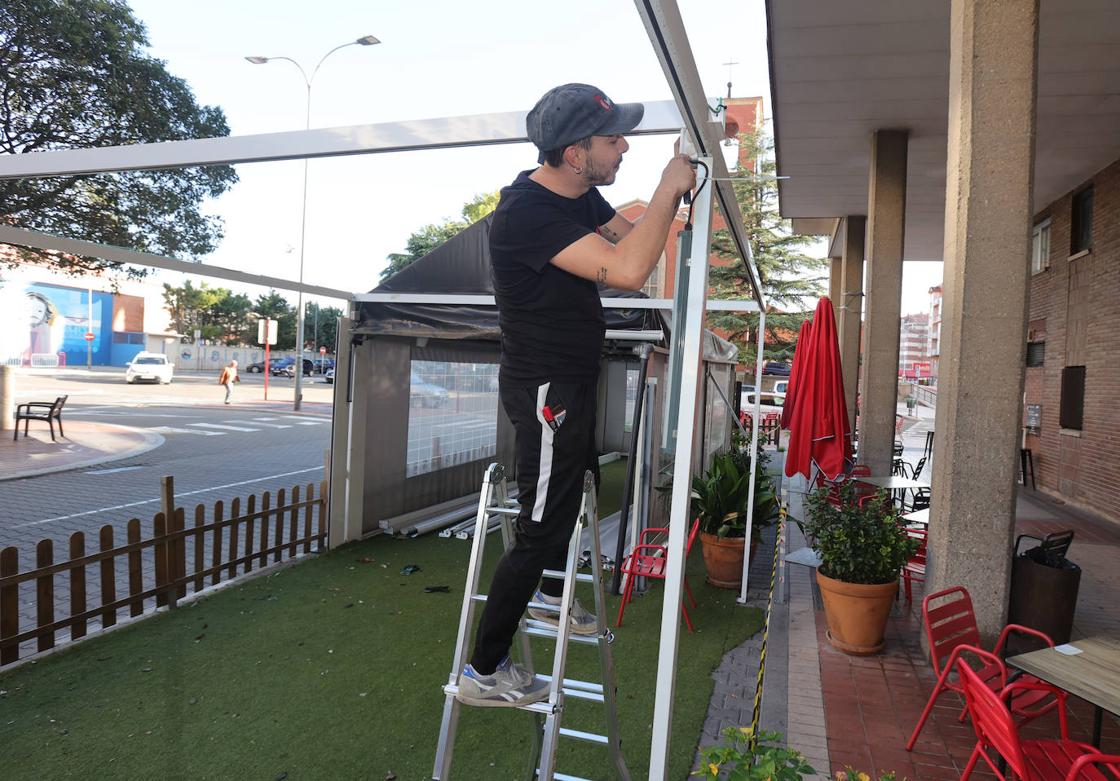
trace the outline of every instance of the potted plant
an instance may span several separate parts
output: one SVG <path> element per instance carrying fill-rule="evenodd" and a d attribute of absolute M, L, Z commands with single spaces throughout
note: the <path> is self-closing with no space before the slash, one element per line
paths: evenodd
<path fill-rule="evenodd" d="M 738 589 L 741 584 L 745 550 L 746 521 L 751 463 L 749 451 L 737 449 L 714 457 L 711 467 L 704 475 L 694 478 L 691 495 L 691 513 L 700 520 L 700 537 L 709 583 L 719 588 Z M 764 456 L 757 461 L 751 555 L 761 539 L 761 529 L 772 523 L 778 512 L 778 503 L 772 483 L 766 474 Z"/>
<path fill-rule="evenodd" d="M 722 778 L 728 781 L 798 781 L 816 772 L 800 752 L 782 745 L 782 734 L 773 732 L 759 732 L 757 741 L 752 741 L 752 730 L 748 727 L 729 727 L 722 732 L 728 740 L 729 745 L 700 748 L 701 766 L 690 774 L 714 781 Z"/>
<path fill-rule="evenodd" d="M 828 488 L 817 491 L 806 500 L 807 518 L 804 529 L 821 561 L 817 574 L 825 609 L 829 641 L 836 648 L 850 654 L 863 655 L 876 653 L 882 649 L 886 622 L 897 591 L 900 569 L 917 550 L 919 542 L 908 535 L 887 492 L 882 490 L 870 498 L 865 495 L 857 496 L 853 481 L 846 481 L 830 495 Z"/>

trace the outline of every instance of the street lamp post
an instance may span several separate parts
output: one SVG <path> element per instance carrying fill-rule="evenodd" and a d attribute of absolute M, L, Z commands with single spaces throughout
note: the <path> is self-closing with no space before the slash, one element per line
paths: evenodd
<path fill-rule="evenodd" d="M 322 56 L 309 76 L 299 62 L 287 56 L 266 57 L 260 56 L 248 56 L 244 58 L 253 64 L 265 64 L 274 60 L 282 60 L 292 63 L 299 71 L 305 83 L 306 95 L 305 129 L 310 129 L 310 117 L 312 86 L 319 69 L 328 57 L 339 50 L 353 45 L 368 46 L 379 44 L 380 40 L 370 34 L 335 47 Z M 302 387 L 304 343 L 304 315 L 301 289 L 297 294 L 297 326 L 296 341 L 297 357 L 294 375 L 295 381 L 293 410 L 300 411 L 302 403 Z M 308 159 L 304 158 L 299 271 L 299 283 L 303 283 L 308 177 Z"/>

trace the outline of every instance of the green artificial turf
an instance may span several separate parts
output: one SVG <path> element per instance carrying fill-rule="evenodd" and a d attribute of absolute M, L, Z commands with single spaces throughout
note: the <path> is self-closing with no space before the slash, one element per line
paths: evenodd
<path fill-rule="evenodd" d="M 177 610 L 153 617 L 0 675 L 0 742 L 5 779 L 115 778 L 266 779 L 385 779 L 391 771 L 401 781 L 425 780 L 431 773 L 444 698 L 440 689 L 450 670 L 470 543 L 430 536 L 414 540 L 373 538 L 227 589 Z M 669 778 L 686 779 L 713 686 L 710 674 L 725 653 L 761 628 L 761 611 L 735 606 L 735 593 L 704 585 L 702 558 L 694 554 L 687 571 L 700 606 L 692 614 L 699 631 L 692 635 L 681 629 Z M 630 605 L 613 649 L 620 695 L 619 710 L 624 753 L 634 779 L 647 775 L 660 623 L 660 584 L 650 594 Z M 532 715 L 511 710 L 463 708 L 451 777 L 457 779 L 524 779 Z M 604 748 L 562 739 L 558 770 L 590 778 L 612 778 Z M 569 700 L 564 725 L 603 733 L 601 705 Z M 599 656 L 593 646 L 571 646 L 568 676 L 597 681 Z M 537 669 L 547 670 L 552 658 L 546 642 L 533 640 Z M 490 535 L 485 584 L 497 554 L 498 535 Z M 423 592 L 430 585 L 449 585 L 451 594 Z M 422 569 L 409 577 L 399 573 L 407 563 Z M 612 626 L 618 598 L 608 599 Z M 586 586 L 580 587 L 587 605 L 593 600 Z"/>

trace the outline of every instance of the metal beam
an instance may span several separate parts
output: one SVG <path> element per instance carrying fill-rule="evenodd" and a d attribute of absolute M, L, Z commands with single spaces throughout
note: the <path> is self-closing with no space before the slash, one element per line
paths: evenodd
<path fill-rule="evenodd" d="M 680 112 L 682 122 L 696 145 L 699 154 L 712 157 L 711 174 L 717 200 L 739 254 L 748 272 L 756 301 L 761 309 L 766 309 L 765 299 L 732 183 L 719 145 L 724 136 L 722 126 L 709 120 L 710 105 L 704 92 L 691 48 L 678 7 L 674 0 L 634 0 Z"/>
<path fill-rule="evenodd" d="M 467 306 L 496 306 L 494 296 L 485 294 L 456 294 L 452 293 L 432 294 L 405 292 L 372 292 L 353 295 L 353 301 L 360 303 L 398 303 Z M 629 298 L 605 298 L 600 298 L 603 308 L 626 309 L 646 309 L 671 310 L 673 306 L 673 299 Z M 721 300 L 708 302 L 707 310 L 712 311 L 741 312 L 758 312 L 758 306 L 755 302 L 747 300 Z"/>
<path fill-rule="evenodd" d="M 90 242 L 72 239 L 6 226 L 0 224 L 0 242 L 31 248 L 51 250 L 73 255 L 89 256 L 120 263 L 157 268 L 184 273 L 217 278 L 269 288 L 294 291 L 348 301 L 352 296 L 350 292 L 321 286 L 304 284 L 276 277 L 252 274 L 234 269 L 187 261 Z"/>
<path fill-rule="evenodd" d="M 498 113 L 262 134 L 86 149 L 58 150 L 0 156 L 0 179 L 32 178 L 245 163 L 519 143 L 529 143 L 525 133 L 525 112 Z M 670 101 L 646 102 L 643 121 L 630 135 L 678 134 L 682 123 L 676 105 Z"/>

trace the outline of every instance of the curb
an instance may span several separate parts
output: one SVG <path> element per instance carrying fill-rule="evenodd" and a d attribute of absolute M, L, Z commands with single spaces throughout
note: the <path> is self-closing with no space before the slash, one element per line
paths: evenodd
<path fill-rule="evenodd" d="M 139 434 L 144 438 L 144 442 L 125 451 L 50 467 L 22 471 L 15 474 L 7 474 L 0 477 L 1 482 L 75 470 L 126 459 L 151 451 L 163 445 L 166 439 L 161 435 L 141 429 L 116 424 L 100 423 L 101 426 Z"/>

